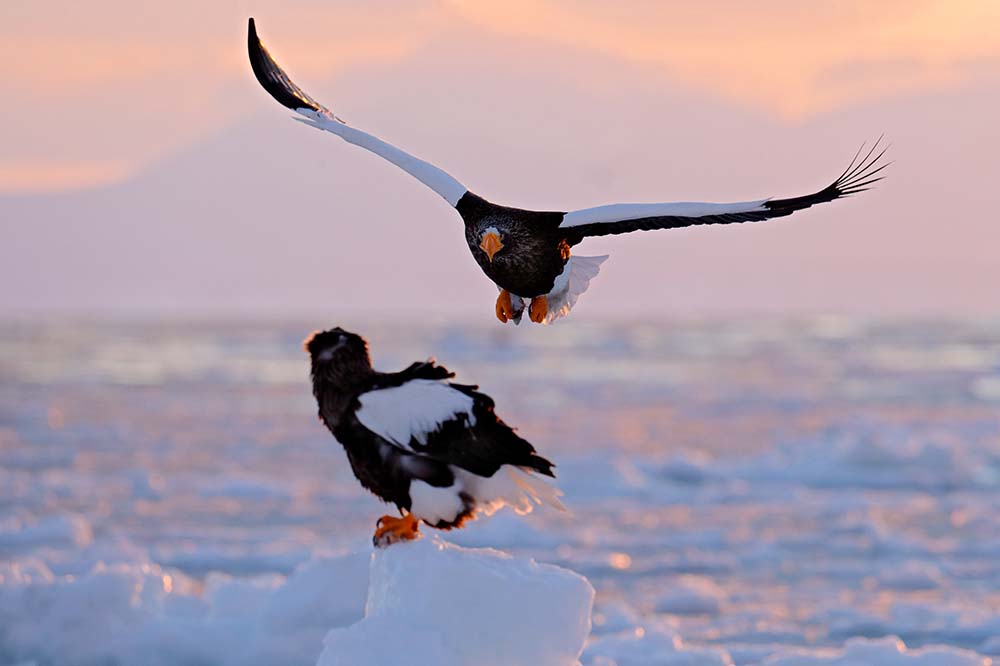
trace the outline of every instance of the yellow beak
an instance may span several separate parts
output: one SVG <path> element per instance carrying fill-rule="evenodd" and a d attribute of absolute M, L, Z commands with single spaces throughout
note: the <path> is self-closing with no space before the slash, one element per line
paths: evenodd
<path fill-rule="evenodd" d="M 494 254 L 504 247 L 498 235 L 492 231 L 485 234 L 484 235 L 481 242 L 480 247 L 487 255 L 491 263 L 492 262 Z"/>

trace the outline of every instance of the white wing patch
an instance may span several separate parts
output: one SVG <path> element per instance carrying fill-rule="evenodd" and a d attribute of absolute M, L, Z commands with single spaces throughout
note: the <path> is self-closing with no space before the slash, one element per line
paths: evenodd
<path fill-rule="evenodd" d="M 346 124 L 330 112 L 317 111 L 307 108 L 299 108 L 294 111 L 305 117 L 305 120 L 296 118 L 305 124 L 336 134 L 348 142 L 370 151 L 391 162 L 411 175 L 445 199 L 450 205 L 455 206 L 468 189 L 453 177 L 441 169 L 369 134 Z"/>
<path fill-rule="evenodd" d="M 686 202 L 629 204 L 623 203 L 606 205 L 573 211 L 566 213 L 559 227 L 564 228 L 596 223 L 609 223 L 660 216 L 697 217 L 732 213 L 755 212 L 768 210 L 763 205 L 768 199 L 756 201 L 724 204 L 716 203 Z"/>
<path fill-rule="evenodd" d="M 414 379 L 400 386 L 366 392 L 359 397 L 360 407 L 355 415 L 365 427 L 398 446 L 410 450 L 411 438 L 422 444 L 426 444 L 428 435 L 439 430 L 442 423 L 464 414 L 470 426 L 475 425 L 475 417 L 473 413 L 473 398 L 441 381 L 425 379 Z"/>

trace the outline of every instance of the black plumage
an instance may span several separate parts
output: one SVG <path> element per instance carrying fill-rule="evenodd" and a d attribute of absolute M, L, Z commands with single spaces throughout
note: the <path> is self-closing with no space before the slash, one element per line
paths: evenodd
<path fill-rule="evenodd" d="M 649 230 L 760 221 L 785 216 L 806 208 L 862 192 L 883 177 L 879 175 L 887 165 L 881 162 L 885 152 L 877 141 L 862 159 L 860 150 L 846 171 L 830 185 L 810 195 L 781 199 L 771 199 L 735 204 L 629 204 L 574 211 L 533 211 L 494 204 L 472 192 L 445 172 L 349 125 L 294 84 L 261 44 L 250 18 L 248 45 L 251 64 L 258 81 L 278 102 L 306 117 L 305 123 L 336 134 L 393 162 L 445 198 L 459 213 L 465 225 L 465 237 L 470 251 L 482 270 L 501 290 L 495 309 L 499 320 L 519 322 L 525 301 L 531 301 L 530 319 L 544 323 L 567 313 L 597 273 L 603 257 L 576 257 L 582 269 L 575 275 L 571 265 L 571 248 L 589 237 Z"/>
<path fill-rule="evenodd" d="M 491 203 L 471 192 L 467 192 L 459 201 L 456 207 L 464 222 L 466 241 L 473 256 L 486 275 L 501 288 L 525 298 L 531 298 L 549 293 L 569 258 L 565 231 L 559 228 L 564 214 L 560 212 L 540 212 L 502 206 Z M 480 246 L 482 237 L 492 227 L 500 232 L 505 251 L 498 251 L 491 259 Z"/>
<path fill-rule="evenodd" d="M 475 386 L 450 382 L 455 374 L 431 361 L 414 363 L 400 372 L 386 373 L 372 369 L 366 341 L 356 334 L 337 328 L 313 334 L 304 345 L 311 358 L 312 384 L 320 418 L 345 449 L 353 472 L 364 487 L 402 512 L 437 528 L 446 529 L 460 526 L 478 510 L 501 498 L 489 495 L 502 486 L 503 475 L 514 469 L 518 479 L 535 474 L 554 477 L 552 463 L 535 452 L 534 446 L 519 436 L 494 413 L 494 401 Z M 454 515 L 440 515 L 414 505 L 411 488 L 416 481 L 456 495 Z M 540 502 L 545 499 L 544 492 L 528 499 Z"/>

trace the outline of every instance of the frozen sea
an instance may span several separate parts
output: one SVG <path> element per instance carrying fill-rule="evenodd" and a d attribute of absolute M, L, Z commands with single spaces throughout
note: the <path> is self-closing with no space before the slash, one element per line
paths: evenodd
<path fill-rule="evenodd" d="M 0 664 L 314 664 L 327 628 L 357 619 L 374 521 L 385 509 L 351 477 L 343 452 L 317 420 L 301 341 L 313 328 L 342 324 L 370 339 L 376 368 L 391 370 L 431 356 L 496 398 L 498 412 L 556 465 L 570 515 L 536 512 L 527 518 L 501 514 L 444 537 L 460 546 L 490 546 L 571 569 L 586 576 L 597 590 L 590 644 L 581 661 L 586 666 L 685 664 L 986 664 L 1000 653 L 1000 322 L 868 321 L 827 318 L 590 324 L 570 321 L 547 328 L 323 321 L 266 323 L 132 322 L 9 322 L 0 324 Z"/>

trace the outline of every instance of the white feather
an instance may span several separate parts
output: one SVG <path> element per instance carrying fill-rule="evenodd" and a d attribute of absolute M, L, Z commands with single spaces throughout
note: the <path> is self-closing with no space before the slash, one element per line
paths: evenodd
<path fill-rule="evenodd" d="M 546 505 L 564 512 L 565 508 L 558 498 L 563 494 L 559 489 L 545 480 L 531 469 L 510 465 L 504 465 L 491 477 L 482 477 L 460 470 L 457 475 L 463 486 L 464 491 L 476 500 L 476 511 L 485 515 L 490 515 L 506 505 L 519 514 L 530 513 L 536 505 Z"/>
<path fill-rule="evenodd" d="M 550 324 L 555 320 L 569 313 L 579 298 L 588 288 L 591 280 L 599 274 L 601 264 L 608 259 L 608 255 L 602 256 L 571 256 L 560 275 L 556 279 L 552 290 L 547 296 L 548 312 L 542 324 Z"/>
<path fill-rule="evenodd" d="M 475 425 L 475 418 L 472 412 L 474 401 L 471 397 L 439 380 L 415 379 L 400 386 L 366 392 L 358 398 L 361 406 L 356 415 L 358 419 L 365 427 L 386 439 L 408 450 L 411 438 L 422 444 L 426 444 L 428 435 L 440 429 L 441 424 L 462 414 L 466 414 L 469 425 Z"/>
<path fill-rule="evenodd" d="M 628 204 L 624 203 L 606 205 L 573 211 L 566 213 L 559 227 L 564 228 L 596 223 L 610 223 L 651 217 L 666 216 L 695 217 L 733 213 L 764 211 L 766 199 L 750 202 L 724 203 L 681 202 Z"/>
<path fill-rule="evenodd" d="M 528 306 L 530 299 L 525 299 L 514 294 L 510 294 L 513 311 L 512 319 L 515 325 L 519 325 L 521 323 L 524 312 Z"/>
<path fill-rule="evenodd" d="M 548 480 L 548 477 L 543 477 L 529 468 L 523 467 L 505 466 L 500 470 L 505 472 L 522 491 L 523 495 L 533 503 L 542 506 L 548 506 L 564 513 L 567 509 L 559 499 L 563 494 L 561 490 Z"/>
<path fill-rule="evenodd" d="M 307 108 L 300 108 L 295 111 L 304 116 L 305 120 L 295 118 L 306 124 L 335 134 L 348 142 L 375 153 L 408 173 L 441 196 L 454 207 L 469 189 L 453 177 L 441 169 L 402 150 L 372 135 L 348 125 L 328 111 L 317 111 Z"/>
<path fill-rule="evenodd" d="M 504 465 L 491 477 L 482 477 L 455 466 L 450 467 L 455 476 L 455 484 L 447 488 L 434 487 L 416 479 L 410 483 L 411 513 L 433 525 L 439 522 L 453 522 L 466 506 L 459 494 L 464 494 L 474 501 L 474 514 L 489 515 L 506 506 L 521 515 L 529 513 L 537 506 L 548 506 L 560 511 L 567 511 L 559 498 L 563 492 L 529 468 L 508 465 Z"/>
<path fill-rule="evenodd" d="M 415 479 L 410 482 L 409 493 L 411 501 L 410 511 L 416 517 L 424 520 L 429 524 L 434 525 L 440 522 L 450 523 L 454 521 L 466 506 L 459 495 L 459 490 L 455 486 L 443 487 L 436 487 L 419 480 Z"/>
<path fill-rule="evenodd" d="M 546 296 L 548 308 L 547 314 L 541 323 L 548 324 L 569 313 L 579 298 L 588 288 L 591 280 L 599 274 L 601 265 L 608 259 L 609 255 L 600 256 L 572 256 L 554 282 L 552 290 Z M 520 324 L 524 309 L 532 299 L 510 293 L 513 310 L 516 314 L 513 318 L 515 325 Z"/>

